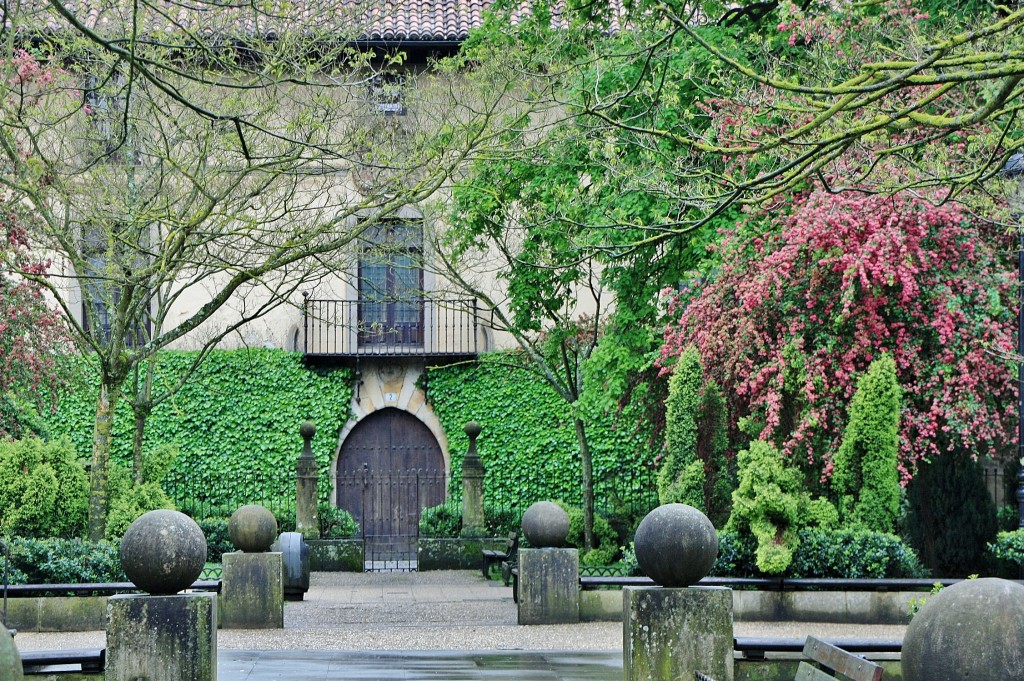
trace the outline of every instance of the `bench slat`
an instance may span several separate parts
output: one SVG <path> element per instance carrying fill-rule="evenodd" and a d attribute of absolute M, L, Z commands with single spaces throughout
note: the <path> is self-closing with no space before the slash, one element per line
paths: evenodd
<path fill-rule="evenodd" d="M 882 667 L 863 658 L 852 654 L 842 649 L 810 636 L 808 636 L 802 653 L 808 658 L 822 664 L 854 681 L 880 681 L 883 671 Z M 809 677 L 805 680 L 798 677 L 797 681 L 811 681 L 811 679 L 822 678 L 826 679 L 831 678 L 826 675 L 822 677 Z"/>
<path fill-rule="evenodd" d="M 800 662 L 797 673 L 795 677 L 795 681 L 836 681 L 834 677 L 806 662 Z"/>

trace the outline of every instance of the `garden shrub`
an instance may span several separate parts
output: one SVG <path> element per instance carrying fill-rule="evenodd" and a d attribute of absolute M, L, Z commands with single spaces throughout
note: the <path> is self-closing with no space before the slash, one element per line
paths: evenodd
<path fill-rule="evenodd" d="M 221 563 L 223 554 L 235 551 L 228 530 L 228 520 L 224 518 L 205 518 L 196 521 L 206 537 L 207 545 L 207 563 Z"/>
<path fill-rule="evenodd" d="M 894 535 L 858 529 L 828 530 L 813 528 L 800 531 L 800 541 L 794 551 L 790 566 L 781 576 L 792 578 L 919 578 L 927 575 L 912 549 Z M 745 577 L 759 577 L 765 574 L 757 566 L 754 538 L 726 530 L 719 532 L 719 553 L 711 572 L 714 576 Z"/>
<path fill-rule="evenodd" d="M 321 538 L 349 538 L 359 535 L 360 527 L 351 514 L 344 509 L 322 501 L 318 506 L 318 519 Z"/>
<path fill-rule="evenodd" d="M 800 548 L 795 554 L 789 573 L 791 577 L 842 578 L 856 579 L 861 578 L 917 578 L 926 576 L 926 571 L 921 565 L 916 553 L 896 535 L 853 528 L 837 530 L 808 529 L 801 532 Z"/>
<path fill-rule="evenodd" d="M 1007 504 L 1002 506 L 997 509 L 997 526 L 999 531 L 1010 532 L 1020 528 L 1020 519 L 1019 508 L 1015 505 L 1011 505 Z"/>
<path fill-rule="evenodd" d="M 733 486 L 725 453 L 727 448 L 725 404 L 717 384 L 705 380 L 699 353 L 693 348 L 688 348 L 675 364 L 666 401 L 665 453 L 658 476 L 659 503 L 684 503 L 699 509 L 720 525 L 728 516 L 729 501 Z"/>
<path fill-rule="evenodd" d="M 608 521 L 601 514 L 596 514 L 594 518 L 594 533 L 595 545 L 591 550 L 580 554 L 580 564 L 586 566 L 605 566 L 614 562 L 620 551 L 618 537 Z M 569 517 L 569 530 L 566 540 L 567 545 L 576 547 L 582 550 L 584 546 L 584 514 L 582 508 L 569 506 L 559 500 L 556 503 L 566 511 Z"/>
<path fill-rule="evenodd" d="M 700 459 L 697 451 L 699 414 L 701 406 L 703 374 L 699 355 L 695 349 L 689 348 L 679 357 L 669 381 L 668 395 L 665 405 L 666 412 L 665 449 L 658 476 L 658 491 L 660 504 L 679 503 L 687 504 L 706 513 L 704 490 L 706 480 L 704 462 Z"/>
<path fill-rule="evenodd" d="M 484 519 L 485 529 L 490 536 L 499 537 L 505 537 L 513 532 L 521 533 L 522 509 L 504 507 L 485 503 L 484 508 Z"/>
<path fill-rule="evenodd" d="M 859 379 L 849 410 L 849 419 L 840 446 L 833 459 L 834 466 L 831 481 L 833 489 L 839 496 L 838 509 L 843 526 L 857 525 L 877 532 L 894 533 L 901 497 L 898 471 L 899 440 L 902 394 L 897 377 L 895 363 L 890 355 L 884 354 L 871 363 L 866 373 Z"/>
<path fill-rule="evenodd" d="M 82 540 L 15 538 L 8 541 L 12 566 L 18 578 L 29 584 L 64 584 L 124 582 L 128 581 L 121 567 L 118 544 L 104 541 L 95 543 Z"/>
<path fill-rule="evenodd" d="M 132 487 L 124 491 L 111 501 L 106 524 L 105 537 L 108 541 L 121 538 L 132 523 L 142 515 L 150 511 L 160 509 L 175 509 L 174 504 L 158 483 L 152 482 L 147 482 Z"/>
<path fill-rule="evenodd" d="M 936 577 L 961 578 L 976 573 L 985 572 L 985 556 L 987 545 L 996 539 L 997 532 L 994 503 L 986 486 L 981 465 L 964 452 L 950 451 L 926 464 L 922 464 L 907 489 L 908 512 L 903 523 L 903 531 L 925 565 Z"/>
<path fill-rule="evenodd" d="M 72 538 L 82 536 L 87 515 L 88 481 L 84 466 L 79 461 L 71 443 L 66 439 L 44 442 L 36 437 L 17 441 L 0 442 L 0 528 L 5 534 L 39 538 L 48 537 Z"/>
<path fill-rule="evenodd" d="M 462 525 L 462 515 L 461 504 L 449 500 L 448 502 L 421 510 L 419 522 L 419 533 L 421 537 L 440 538 L 453 538 L 459 535 Z"/>
<path fill-rule="evenodd" d="M 1005 531 L 997 533 L 996 540 L 988 545 L 988 550 L 994 558 L 1001 560 L 1009 561 L 1018 565 L 1024 565 L 1024 529 L 1018 529 L 1014 531 Z"/>
<path fill-rule="evenodd" d="M 752 535 L 757 542 L 756 559 L 758 569 L 767 574 L 782 574 L 790 567 L 794 553 L 800 542 L 799 530 L 810 524 L 828 528 L 836 523 L 836 511 L 826 500 L 810 498 L 810 494 L 804 489 L 800 472 L 785 465 L 778 450 L 766 441 L 754 440 L 749 447 L 738 454 L 739 486 L 733 494 L 733 509 L 726 529 Z"/>

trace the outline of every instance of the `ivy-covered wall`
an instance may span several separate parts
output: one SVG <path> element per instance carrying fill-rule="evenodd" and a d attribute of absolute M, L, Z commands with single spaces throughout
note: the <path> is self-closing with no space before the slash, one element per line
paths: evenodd
<path fill-rule="evenodd" d="M 229 505 L 280 498 L 294 501 L 294 463 L 303 446 L 298 427 L 306 419 L 315 422 L 318 430 L 312 445 L 324 482 L 337 445 L 338 433 L 349 418 L 352 393 L 352 372 L 346 369 L 312 370 L 303 364 L 301 354 L 267 349 L 215 350 L 181 391 L 155 409 L 147 423 L 144 449 L 150 449 L 161 443 L 177 443 L 182 450 L 167 480 L 168 489 L 180 504 L 183 492 Z M 82 458 L 91 456 L 96 384 L 83 386 L 61 398 L 56 412 L 48 421 L 49 436 L 68 435 Z M 130 405 L 123 400 L 117 409 L 112 458 L 130 466 L 133 426 Z M 178 351 L 160 352 L 158 383 L 171 383 L 190 365 L 195 353 Z M 321 495 L 326 496 L 329 487 L 321 485 Z"/>
<path fill-rule="evenodd" d="M 427 396 L 447 435 L 452 456 L 451 498 L 461 500 L 461 461 L 469 443 L 462 427 L 472 419 L 483 426 L 477 444 L 486 472 L 484 483 L 486 503 L 520 508 L 539 500 L 554 499 L 577 505 L 582 503 L 581 474 L 576 436 L 569 405 L 536 376 L 525 370 L 487 361 L 474 365 L 457 365 L 427 370 Z M 642 427 L 643 415 L 629 409 L 620 414 L 598 414 L 588 418 L 588 439 L 593 454 L 596 506 L 603 509 L 632 508 L 657 502 L 651 463 L 656 453 Z"/>
<path fill-rule="evenodd" d="M 353 377 L 351 370 L 306 368 L 300 354 L 265 349 L 215 351 L 180 392 L 154 410 L 146 428 L 145 449 L 165 443 L 177 443 L 182 451 L 167 479 L 167 489 L 177 503 L 202 499 L 228 507 L 251 502 L 286 504 L 294 502 L 294 464 L 303 444 L 297 430 L 302 421 L 313 420 L 319 429 L 312 446 L 321 471 L 321 497 L 329 498 L 331 467 L 340 432 L 350 417 Z M 537 500 L 556 499 L 579 506 L 582 498 L 580 465 L 569 407 L 545 384 L 526 371 L 487 361 L 478 364 L 430 368 L 425 380 L 428 398 L 448 437 L 452 461 L 451 498 L 461 500 L 461 460 L 469 444 L 462 426 L 471 419 L 484 426 L 477 445 L 486 468 L 485 489 L 487 503 L 519 509 Z M 651 463 L 656 453 L 639 424 L 643 415 L 627 410 L 620 415 L 604 414 L 589 418 L 588 436 L 594 459 L 597 506 L 606 509 L 635 509 L 657 502 Z M 96 388 L 88 384 L 63 397 L 47 425 L 50 437 L 68 436 L 83 459 L 90 457 Z M 123 400 L 118 406 L 112 457 L 126 466 L 130 465 L 133 421 L 129 404 Z M 194 353 L 168 350 L 160 354 L 160 381 L 169 383 L 190 365 Z"/>

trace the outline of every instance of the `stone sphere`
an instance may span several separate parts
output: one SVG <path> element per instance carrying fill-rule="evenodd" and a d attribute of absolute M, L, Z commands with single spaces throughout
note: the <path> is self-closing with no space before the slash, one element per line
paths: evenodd
<path fill-rule="evenodd" d="M 0 626 L 0 678 L 12 681 L 22 681 L 24 677 L 23 674 L 23 667 L 20 655 L 10 634 L 5 626 Z"/>
<path fill-rule="evenodd" d="M 122 567 L 129 580 L 141 589 L 153 595 L 165 595 L 174 594 L 190 586 L 200 574 L 206 561 L 207 545 L 205 536 L 200 528 L 191 518 L 177 511 L 162 509 L 145 513 L 130 525 L 121 542 L 120 555 Z"/>
<path fill-rule="evenodd" d="M 638 563 L 642 571 L 657 583 L 666 587 L 684 587 L 697 583 L 709 573 L 718 555 L 718 539 L 716 531 L 709 519 L 699 510 L 689 505 L 674 503 L 660 506 L 651 511 L 640 523 L 635 534 L 635 550 Z"/>
<path fill-rule="evenodd" d="M 1005 681 L 1024 678 L 1024 586 L 1002 579 L 985 578 L 963 581 L 945 588 L 930 598 L 913 618 L 906 631 L 901 654 L 902 678 L 906 681 Z"/>
<path fill-rule="evenodd" d="M 260 505 L 253 504 L 243 506 L 236 510 L 229 519 L 228 528 L 229 537 L 235 548 L 244 552 L 264 552 L 268 550 L 276 538 L 278 528 L 276 519 L 271 511 Z"/>
<path fill-rule="evenodd" d="M 569 531 L 569 520 L 567 512 L 555 503 L 548 501 L 542 501 L 531 505 L 525 512 L 522 518 L 522 531 L 529 543 L 533 546 L 539 548 L 563 546 Z"/>
<path fill-rule="evenodd" d="M 311 439 L 315 436 L 316 432 L 316 427 L 314 423 L 309 421 L 304 421 L 300 426 L 300 436 L 305 439 Z"/>

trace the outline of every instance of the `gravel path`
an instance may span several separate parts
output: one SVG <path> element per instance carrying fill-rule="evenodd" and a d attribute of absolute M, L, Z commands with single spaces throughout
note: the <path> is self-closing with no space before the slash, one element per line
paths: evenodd
<path fill-rule="evenodd" d="M 511 590 L 499 581 L 485 581 L 477 571 L 439 571 L 415 573 L 314 573 L 305 601 L 285 603 L 285 630 L 219 630 L 217 647 L 223 650 L 581 650 L 601 651 L 622 650 L 622 625 L 618 623 L 585 623 L 574 625 L 518 626 Z M 902 638 L 905 626 L 828 625 L 796 622 L 776 623 L 736 622 L 736 636 L 774 636 L 802 638 L 809 634 L 826 637 Z M 100 647 L 105 645 L 104 631 L 51 634 L 20 632 L 15 640 L 21 650 Z"/>

